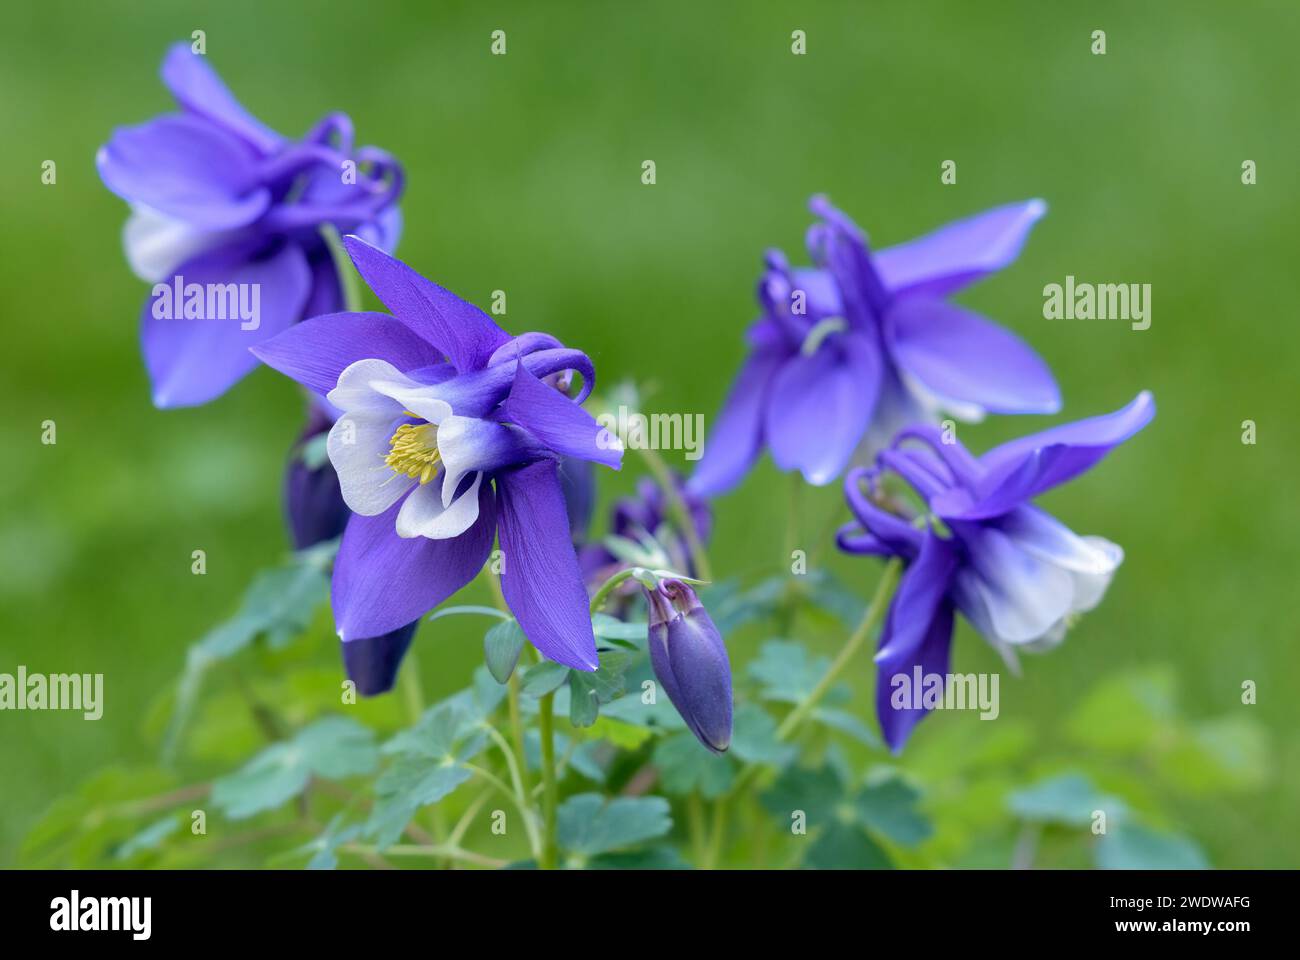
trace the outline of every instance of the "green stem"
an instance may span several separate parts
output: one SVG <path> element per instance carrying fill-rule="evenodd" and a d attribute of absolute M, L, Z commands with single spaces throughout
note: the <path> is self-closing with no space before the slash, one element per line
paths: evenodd
<path fill-rule="evenodd" d="M 902 566 L 901 559 L 893 558 L 886 565 L 871 601 L 859 623 L 826 672 L 810 692 L 791 712 L 777 728 L 776 737 L 778 741 L 788 740 L 797 732 L 868 638 L 871 632 L 883 617 L 900 575 Z M 759 764 L 750 763 L 743 768 L 725 798 L 736 794 L 759 774 L 762 768 Z"/>
<path fill-rule="evenodd" d="M 638 568 L 630 567 L 617 572 L 607 579 L 598 589 L 591 599 L 589 609 L 592 615 L 600 611 L 604 605 L 609 595 L 620 585 L 628 579 L 632 577 Z"/>
<path fill-rule="evenodd" d="M 867 639 L 871 631 L 882 617 L 901 573 L 901 560 L 894 558 L 885 567 L 872 600 L 858 625 L 827 671 L 811 692 L 785 719 L 776 732 L 778 739 L 785 740 L 793 734 L 806 719 Z"/>
<path fill-rule="evenodd" d="M 340 235 L 334 226 L 328 223 L 321 226 L 320 231 L 329 249 L 339 280 L 343 301 L 343 309 L 347 312 L 360 312 L 362 303 L 358 275 L 344 246 Z"/>
<path fill-rule="evenodd" d="M 704 865 L 706 869 L 716 869 L 719 864 L 725 843 L 727 828 L 728 804 L 726 797 L 721 797 L 713 804 L 713 819 L 710 830 L 710 841 L 706 854 Z"/>
<path fill-rule="evenodd" d="M 450 845 L 395 845 L 380 849 L 372 845 L 354 844 L 349 843 L 338 846 L 340 852 L 365 856 L 380 854 L 393 857 L 428 857 L 442 859 L 460 860 L 488 867 L 499 868 L 506 865 L 507 861 L 482 855 Z"/>
<path fill-rule="evenodd" d="M 486 730 L 502 752 L 507 764 L 514 790 L 514 801 L 524 821 L 525 830 L 527 834 L 531 851 L 535 858 L 539 854 L 540 842 L 536 829 L 529 791 L 524 778 L 525 770 L 524 766 L 514 754 L 502 735 L 493 727 L 489 725 Z M 473 765 L 466 763 L 467 768 L 474 769 Z"/>
<path fill-rule="evenodd" d="M 669 468 L 656 451 L 639 447 L 637 452 L 641 455 L 652 475 L 665 494 L 669 514 L 684 537 L 694 565 L 694 574 L 701 579 L 709 581 L 713 580 L 711 566 L 704 546 L 689 510 L 674 482 Z"/>
<path fill-rule="evenodd" d="M 509 750 L 506 759 L 513 770 L 522 803 L 527 803 L 532 794 L 528 781 L 528 771 L 525 749 L 525 736 L 522 718 L 519 671 L 517 666 L 507 681 L 507 701 L 513 751 L 513 762 L 509 761 Z M 488 582 L 496 605 L 507 617 L 511 616 L 498 575 L 488 569 Z M 540 857 L 539 842 L 530 809 L 525 815 L 525 825 L 534 857 Z"/>
<path fill-rule="evenodd" d="M 539 701 L 539 728 L 541 739 L 541 758 L 543 790 L 543 838 L 539 865 L 541 869 L 556 869 L 558 857 L 556 821 L 557 797 L 553 720 L 553 706 L 554 692 L 544 695 Z"/>
<path fill-rule="evenodd" d="M 792 561 L 793 553 L 798 547 L 800 532 L 800 508 L 803 483 L 801 474 L 797 471 L 790 474 L 789 500 L 782 563 L 787 574 L 793 574 Z M 777 625 L 780 637 L 792 637 L 799 604 L 800 585 L 794 576 L 786 576 L 785 583 L 777 616 Z"/>

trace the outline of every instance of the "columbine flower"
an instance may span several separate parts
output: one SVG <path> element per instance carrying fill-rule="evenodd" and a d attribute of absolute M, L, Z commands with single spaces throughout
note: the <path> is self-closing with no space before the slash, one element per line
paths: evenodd
<path fill-rule="evenodd" d="M 247 349 L 306 317 L 342 309 L 340 281 L 319 227 L 327 223 L 392 250 L 401 227 L 397 200 L 403 186 L 400 166 L 387 154 L 370 146 L 354 150 L 351 120 L 342 113 L 327 114 L 302 140 L 290 140 L 266 127 L 243 108 L 201 56 L 182 43 L 171 47 L 162 64 L 162 78 L 181 109 L 135 127 L 118 128 L 95 159 L 103 183 L 133 206 L 123 237 L 127 258 L 139 277 L 158 285 L 142 311 L 142 346 L 157 407 L 195 406 L 219 396 L 257 365 Z M 204 292 L 204 318 L 188 313 L 161 291 L 175 287 Z M 256 305 L 256 316 L 231 318 L 226 311 L 236 295 Z M 207 302 L 224 305 L 208 317 Z"/>
<path fill-rule="evenodd" d="M 732 732 L 733 702 L 729 660 L 725 645 L 715 625 L 689 585 L 677 579 L 660 580 L 653 590 L 646 590 L 649 612 L 648 645 L 654 673 L 676 709 L 702 744 L 716 754 L 729 748 Z"/>
<path fill-rule="evenodd" d="M 1031 502 L 1036 496 L 1085 472 L 1150 421 L 1156 412 L 1151 395 L 1145 391 L 1120 411 L 1057 427 L 998 446 L 978 459 L 931 425 L 902 430 L 891 448 L 879 454 L 876 467 L 852 470 L 845 480 L 847 502 L 857 521 L 839 531 L 839 548 L 851 553 L 901 557 L 908 563 L 885 620 L 878 653 L 877 714 L 887 742 L 897 751 L 926 711 L 892 705 L 892 678 L 920 669 L 923 675 L 947 674 L 954 610 L 958 610 L 1016 668 L 1016 651 L 1038 651 L 1060 644 L 1073 617 L 1098 605 L 1124 555 L 1120 547 L 1099 537 L 1080 537 Z M 912 520 L 882 508 L 884 474 L 900 476 L 925 503 L 925 512 Z"/>
<path fill-rule="evenodd" d="M 780 252 L 769 252 L 758 295 L 764 314 L 749 330 L 750 356 L 739 373 L 691 482 L 692 489 L 711 497 L 726 491 L 740 480 L 766 444 L 780 470 L 800 470 L 810 484 L 825 485 L 841 473 L 864 438 L 873 450 L 908 423 L 937 421 L 939 411 L 971 421 L 987 413 L 1053 413 L 1061 407 L 1056 384 L 1044 362 L 1016 336 L 971 311 L 943 298 L 1015 260 L 1031 227 L 1046 211 L 1040 199 L 1007 205 L 946 226 L 926 236 L 871 255 L 862 231 L 823 197 L 813 197 L 809 207 L 821 220 L 807 233 L 813 268 L 791 268 Z"/>
<path fill-rule="evenodd" d="M 417 618 L 467 584 L 486 562 L 498 533 L 503 554 L 505 599 L 531 642 L 548 658 L 585 671 L 599 666 L 586 595 L 570 536 L 569 521 L 556 465 L 563 456 L 620 467 L 622 447 L 579 406 L 593 388 L 594 370 L 589 357 L 544 333 L 506 334 L 487 315 L 364 241 L 348 236 L 345 245 L 362 277 L 394 314 L 340 313 L 309 319 L 253 349 L 263 361 L 325 397 L 341 414 L 328 436 L 327 450 L 351 511 L 333 574 L 332 599 L 336 624 L 343 643 L 386 634 Z M 563 371 L 577 371 L 584 380 L 575 400 L 542 380 Z"/>

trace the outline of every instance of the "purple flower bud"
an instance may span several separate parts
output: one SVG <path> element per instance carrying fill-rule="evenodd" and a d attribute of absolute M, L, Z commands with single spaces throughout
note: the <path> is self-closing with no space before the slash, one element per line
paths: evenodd
<path fill-rule="evenodd" d="M 649 608 L 648 644 L 654 672 L 671 701 L 694 734 L 707 748 L 716 753 L 726 751 L 731 741 L 733 704 L 730 666 L 726 648 L 717 628 L 690 586 L 680 580 L 664 580 L 652 591 L 646 591 Z"/>
<path fill-rule="evenodd" d="M 333 466 L 327 460 L 314 470 L 303 460 L 303 448 L 312 439 L 329 431 L 332 421 L 313 404 L 309 413 L 308 425 L 292 451 L 285 478 L 284 492 L 286 513 L 294 548 L 300 550 L 340 536 L 351 514 L 342 498 L 339 482 Z"/>
<path fill-rule="evenodd" d="M 356 684 L 357 692 L 363 696 L 374 696 L 391 690 L 395 683 L 399 667 L 420 623 L 416 620 L 387 634 L 376 637 L 342 641 L 342 653 L 347 676 Z"/>

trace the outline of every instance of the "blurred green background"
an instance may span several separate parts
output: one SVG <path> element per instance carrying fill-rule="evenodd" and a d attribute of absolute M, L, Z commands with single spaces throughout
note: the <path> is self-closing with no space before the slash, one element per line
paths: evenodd
<path fill-rule="evenodd" d="M 1293 428 L 1300 332 L 1295 316 L 1300 9 L 1293 3 L 1026 3 L 222 3 L 39 2 L 10 6 L 0 44 L 5 212 L 0 500 L 0 671 L 104 672 L 107 709 L 98 723 L 59 713 L 0 713 L 0 866 L 47 804 L 109 761 L 150 761 L 158 744 L 142 733 L 147 712 L 180 671 L 186 646 L 232 609 L 252 572 L 284 556 L 279 484 L 286 452 L 301 425 L 301 401 L 291 382 L 263 369 L 206 409 L 152 410 L 136 339 L 145 287 L 126 269 L 119 238 L 126 207 L 97 181 L 92 157 L 112 129 L 171 109 L 156 72 L 167 44 L 205 29 L 210 61 L 249 109 L 283 133 L 298 135 L 329 109 L 351 113 L 360 139 L 391 150 L 408 170 L 402 259 L 480 305 L 506 289 L 510 332 L 543 328 L 590 353 L 606 386 L 626 377 L 652 387 L 647 410 L 715 413 L 740 357 L 762 250 L 778 245 L 800 261 L 808 195 L 825 191 L 885 246 L 1001 202 L 1039 195 L 1051 206 L 1016 265 L 960 298 L 1027 337 L 1056 370 L 1070 418 L 1114 409 L 1148 386 L 1161 408 L 1154 424 L 1092 475 L 1044 501 L 1070 527 L 1122 542 L 1128 557 L 1105 602 L 1052 655 L 1027 659 L 1023 679 L 1002 678 L 1002 722 L 1026 726 L 1057 756 L 1071 756 L 1060 719 L 1100 680 L 1134 669 L 1167 669 L 1189 719 L 1249 716 L 1252 747 L 1231 790 L 1182 793 L 1165 815 L 1197 838 L 1217 867 L 1300 866 L 1299 644 L 1291 608 L 1297 584 L 1300 456 Z M 781 564 L 788 483 L 767 463 L 717 508 L 714 567 L 745 578 Z M 1152 283 L 1153 325 L 1042 319 L 1042 287 L 1069 274 L 1086 281 Z M 417 642 L 429 694 L 462 688 L 480 655 L 481 622 L 426 625 Z M 922 755 L 958 727 L 976 740 L 1000 726 L 943 714 L 921 726 L 913 743 Z M 803 497 L 802 541 L 810 545 L 840 506 L 835 486 Z M 998 670 L 995 655 L 966 627 L 956 639 L 957 670 Z M 1048 421 L 1000 419 L 962 431 L 975 450 Z M 866 597 L 878 572 L 872 561 L 831 557 L 832 567 Z M 602 479 L 606 499 L 636 479 L 633 468 Z M 865 656 L 853 676 L 867 711 L 872 673 Z M 733 638 L 733 660 L 749 660 L 757 638 Z M 507 31 L 508 55 L 489 56 L 491 30 Z M 190 575 L 191 550 L 207 551 L 208 575 Z M 807 31 L 807 55 L 790 54 L 791 30 Z M 940 163 L 956 160 L 958 184 L 940 185 Z M 1245 679 L 1258 682 L 1258 705 L 1239 704 Z M 1107 55 L 1090 54 L 1092 30 L 1107 31 Z M 1258 444 L 1241 444 L 1242 420 L 1258 422 Z M 39 182 L 45 159 L 58 163 L 57 186 Z M 58 445 L 40 444 L 45 419 L 57 421 Z M 1245 159 L 1258 164 L 1258 185 L 1240 183 Z M 639 182 L 644 159 L 657 162 L 657 184 Z M 829 631 L 812 642 L 828 652 L 843 639 Z"/>

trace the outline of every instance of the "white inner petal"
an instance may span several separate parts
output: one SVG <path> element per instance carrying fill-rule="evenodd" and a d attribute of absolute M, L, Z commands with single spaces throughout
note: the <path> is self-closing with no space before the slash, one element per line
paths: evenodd
<path fill-rule="evenodd" d="M 1066 569 L 1041 559 L 1026 551 L 999 530 L 984 527 L 971 550 L 973 566 L 966 570 L 972 575 L 969 587 L 978 597 L 995 636 L 1006 643 L 1023 644 L 1040 638 L 1073 609 L 1074 577 Z"/>
<path fill-rule="evenodd" d="M 397 474 L 384 463 L 390 448 L 390 438 L 401 417 L 399 411 L 375 415 L 364 413 L 345 413 L 332 427 L 327 439 L 327 452 L 339 479 L 341 493 L 346 504 L 353 512 L 368 516 L 381 514 L 394 504 L 417 481 L 407 476 Z"/>
<path fill-rule="evenodd" d="M 452 412 L 449 403 L 432 396 L 437 387 L 419 384 L 384 360 L 371 358 L 356 361 L 343 370 L 334 389 L 327 396 L 327 400 L 344 411 L 376 413 L 408 411 L 431 423 L 438 424 Z"/>
<path fill-rule="evenodd" d="M 483 478 L 482 473 L 477 473 L 469 489 L 444 508 L 436 481 L 420 485 L 409 495 L 398 512 L 396 523 L 396 531 L 399 537 L 410 538 L 421 536 L 433 539 L 450 539 L 463 533 L 478 519 L 479 505 L 479 491 Z"/>
<path fill-rule="evenodd" d="M 997 525 L 1024 550 L 1039 558 L 1075 572 L 1097 575 L 1108 575 L 1113 573 L 1123 559 L 1123 551 L 1119 546 L 1099 537 L 1081 537 L 1046 512 L 1032 506 L 1022 506 L 1009 514 Z"/>
<path fill-rule="evenodd" d="M 145 205 L 135 204 L 123 230 L 122 238 L 126 257 L 133 272 L 143 280 L 153 283 L 171 279 L 176 268 L 198 254 L 219 246 L 233 236 L 237 231 L 215 231 L 196 228 L 182 221 L 168 217 Z"/>

